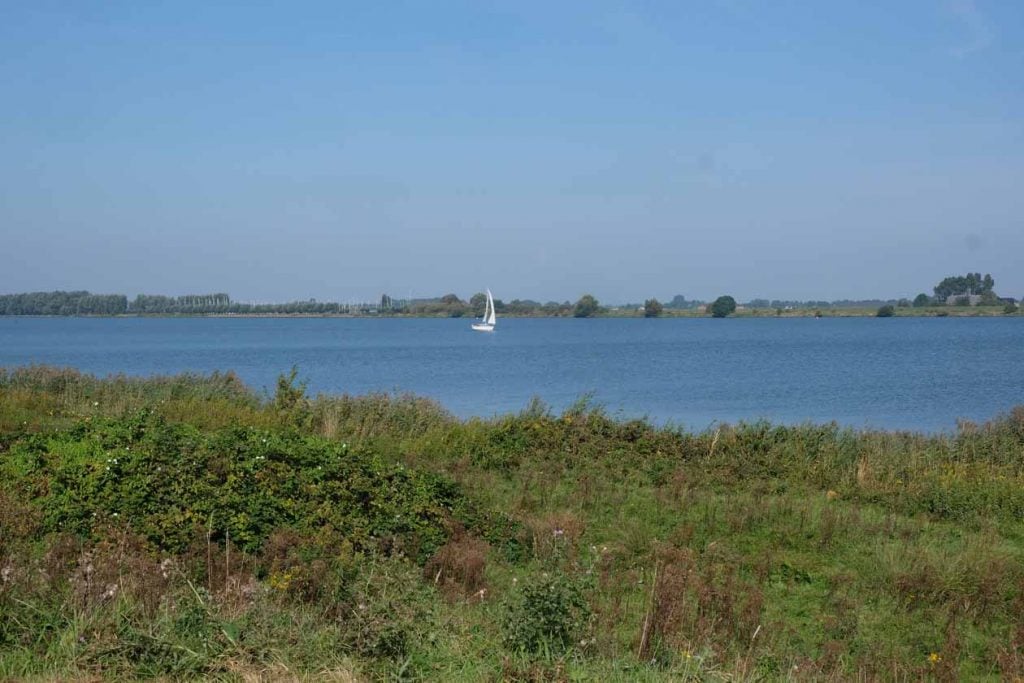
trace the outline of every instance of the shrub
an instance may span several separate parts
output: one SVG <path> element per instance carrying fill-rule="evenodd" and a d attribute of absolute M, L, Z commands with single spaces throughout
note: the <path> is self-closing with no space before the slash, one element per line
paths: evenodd
<path fill-rule="evenodd" d="M 1016 313 L 1018 310 L 1018 306 L 1013 303 L 1007 303 L 1003 309 L 1003 313 L 1009 315 Z"/>
<path fill-rule="evenodd" d="M 659 317 L 663 311 L 663 305 L 655 298 L 647 300 L 644 304 L 644 317 Z"/>
<path fill-rule="evenodd" d="M 882 306 L 878 309 L 876 313 L 876 317 L 884 318 L 887 317 L 892 317 L 894 314 L 894 306 L 886 304 Z"/>
<path fill-rule="evenodd" d="M 98 419 L 46 437 L 30 436 L 15 442 L 0 462 L 0 478 L 11 497 L 29 500 L 41 512 L 41 531 L 95 535 L 102 525 L 124 521 L 159 549 L 182 551 L 200 530 L 221 543 L 227 538 L 246 552 L 258 551 L 274 531 L 290 527 L 305 536 L 319 530 L 333 530 L 345 536 L 357 549 L 382 548 L 424 560 L 447 541 L 451 518 L 492 542 L 507 545 L 515 531 L 506 521 L 476 508 L 450 479 L 385 462 L 374 453 L 317 437 L 306 437 L 289 430 L 276 432 L 237 427 L 205 434 L 185 425 L 165 425 L 160 418 L 144 410 L 122 419 Z"/>
<path fill-rule="evenodd" d="M 542 653 L 557 655 L 572 649 L 586 633 L 591 614 L 579 581 L 561 572 L 547 572 L 526 582 L 505 601 L 502 625 L 505 645 L 512 650 L 535 654 Z"/>

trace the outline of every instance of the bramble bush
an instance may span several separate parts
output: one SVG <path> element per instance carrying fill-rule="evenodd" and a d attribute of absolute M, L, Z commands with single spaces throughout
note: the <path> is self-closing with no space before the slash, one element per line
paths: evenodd
<path fill-rule="evenodd" d="M 368 448 L 354 449 L 344 444 L 292 431 L 235 427 L 204 433 L 188 425 L 169 424 L 145 409 L 123 418 L 100 418 L 54 434 L 33 434 L 15 442 L 0 461 L 0 474 L 16 496 L 42 512 L 42 532 L 67 532 L 88 536 L 103 524 L 127 524 L 160 550 L 181 551 L 198 535 L 206 534 L 219 543 L 227 539 L 247 553 L 257 552 L 276 529 L 291 528 L 305 535 L 330 529 L 346 538 L 357 549 L 385 549 L 424 561 L 448 540 L 452 520 L 495 545 L 517 545 L 515 526 L 501 516 L 478 509 L 450 479 L 385 461 Z"/>

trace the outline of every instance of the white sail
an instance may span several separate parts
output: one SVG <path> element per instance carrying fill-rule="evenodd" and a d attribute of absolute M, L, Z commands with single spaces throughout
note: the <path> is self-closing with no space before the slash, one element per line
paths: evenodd
<path fill-rule="evenodd" d="M 492 294 L 488 288 L 487 293 L 487 306 L 489 311 L 486 316 L 485 321 L 488 324 L 493 326 L 496 322 L 496 316 Z"/>

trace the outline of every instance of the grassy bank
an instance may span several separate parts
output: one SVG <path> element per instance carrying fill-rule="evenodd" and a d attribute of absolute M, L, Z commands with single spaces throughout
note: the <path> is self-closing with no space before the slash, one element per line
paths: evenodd
<path fill-rule="evenodd" d="M 429 400 L 399 396 L 307 396 L 295 378 L 282 378 L 273 397 L 254 394 L 231 375 L 97 379 L 74 372 L 36 366 L 0 375 L 0 679 L 205 677 L 225 679 L 631 680 L 1010 679 L 1024 677 L 1024 408 L 986 425 L 962 424 L 954 436 L 852 431 L 829 425 L 744 424 L 691 433 L 614 420 L 584 402 L 558 415 L 538 403 L 500 419 L 460 421 Z"/>

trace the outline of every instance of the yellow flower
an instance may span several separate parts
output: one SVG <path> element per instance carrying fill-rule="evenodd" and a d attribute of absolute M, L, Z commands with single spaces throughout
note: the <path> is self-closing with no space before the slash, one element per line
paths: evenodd
<path fill-rule="evenodd" d="M 934 665 L 941 661 L 942 659 L 941 655 L 935 652 L 933 652 L 928 655 L 928 660 L 931 665 Z"/>
<path fill-rule="evenodd" d="M 293 572 L 288 571 L 281 573 L 275 573 L 270 576 L 269 581 L 271 588 L 282 591 L 286 591 L 288 588 L 293 577 Z"/>

